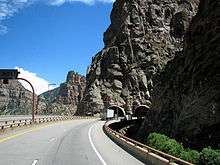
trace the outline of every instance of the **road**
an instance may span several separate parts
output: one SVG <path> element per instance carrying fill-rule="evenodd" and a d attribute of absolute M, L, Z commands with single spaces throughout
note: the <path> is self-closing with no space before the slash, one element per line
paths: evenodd
<path fill-rule="evenodd" d="M 28 128 L 19 132 L 0 138 L 0 165 L 124 165 L 122 164 L 129 165 L 137 165 L 142 163 L 119 147 L 106 136 L 102 130 L 103 123 L 105 122 L 92 119 L 90 120 L 76 120 L 60 122 L 55 124 L 44 125 L 37 127 L 32 128 Z"/>

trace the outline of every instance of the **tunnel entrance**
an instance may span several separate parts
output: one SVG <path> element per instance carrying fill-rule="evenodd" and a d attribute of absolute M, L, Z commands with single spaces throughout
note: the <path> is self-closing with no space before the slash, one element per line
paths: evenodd
<path fill-rule="evenodd" d="M 134 111 L 134 112 L 133 116 L 139 118 L 145 117 L 145 116 L 147 112 L 148 110 L 149 112 L 150 107 L 146 105 L 141 105 L 137 107 Z"/>
<path fill-rule="evenodd" d="M 112 105 L 108 107 L 108 109 L 113 110 L 114 110 L 114 114 L 118 116 L 119 117 L 126 117 L 126 115 L 125 110 L 121 107 L 116 105 Z"/>

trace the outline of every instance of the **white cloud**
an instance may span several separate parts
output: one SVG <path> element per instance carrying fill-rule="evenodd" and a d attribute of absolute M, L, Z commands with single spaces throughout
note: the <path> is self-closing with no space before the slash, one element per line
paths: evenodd
<path fill-rule="evenodd" d="M 6 19 L 11 17 L 21 9 L 22 9 L 27 6 L 33 3 L 36 0 L 0 0 L 0 35 L 2 35 L 8 32 L 8 28 L 6 26 L 2 25 L 2 21 Z"/>
<path fill-rule="evenodd" d="M 3 35 L 7 33 L 8 32 L 8 28 L 6 26 L 2 25 L 0 25 L 0 35 Z"/>
<path fill-rule="evenodd" d="M 54 87 L 56 86 L 52 86 L 48 85 L 51 84 L 46 80 L 40 77 L 35 73 L 33 73 L 24 69 L 19 67 L 15 67 L 15 69 L 18 69 L 20 73 L 18 77 L 20 78 L 24 78 L 31 82 L 31 83 L 33 86 L 36 94 L 38 94 L 38 95 L 46 91 L 48 91 L 48 87 L 50 87 L 50 89 L 56 88 Z M 24 81 L 20 80 L 19 80 L 24 87 L 30 91 L 32 91 L 30 85 Z"/>
<path fill-rule="evenodd" d="M 64 4 L 65 3 L 77 2 L 81 2 L 90 5 L 94 4 L 97 2 L 107 3 L 111 3 L 115 1 L 116 0 L 0 0 L 0 35 L 7 33 L 7 31 L 8 31 L 6 26 L 2 25 L 2 21 L 6 19 L 11 17 L 22 9 L 29 6 L 30 5 L 36 3 L 34 2 L 39 2 L 44 3 L 48 5 L 56 6 L 60 6 Z"/>

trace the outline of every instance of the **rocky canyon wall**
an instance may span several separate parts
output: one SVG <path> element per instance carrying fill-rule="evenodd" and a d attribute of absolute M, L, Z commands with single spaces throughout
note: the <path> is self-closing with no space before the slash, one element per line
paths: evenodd
<path fill-rule="evenodd" d="M 104 39 L 105 47 L 93 57 L 92 62 L 87 71 L 87 83 L 83 100 L 85 102 L 78 109 L 78 113 L 81 114 L 88 109 L 91 111 L 101 111 L 106 104 L 106 102 L 124 107 L 127 113 L 132 113 L 132 108 L 138 105 L 143 104 L 150 106 L 152 102 L 151 94 L 154 86 L 154 77 L 158 74 L 163 71 L 167 62 L 173 59 L 183 48 L 183 37 L 191 19 L 196 13 L 198 4 L 198 0 L 142 0 L 118 0 L 114 3 L 111 15 L 111 24 L 104 34 Z"/>
<path fill-rule="evenodd" d="M 24 88 L 19 81 L 15 80 L 9 80 L 8 84 L 4 84 L 2 80 L 0 80 L 0 115 L 18 115 L 31 114 L 32 108 L 32 93 Z"/>
<path fill-rule="evenodd" d="M 59 87 L 52 90 L 46 92 L 38 96 L 36 94 L 36 114 L 43 115 L 74 115 L 77 109 L 77 106 L 82 99 L 85 86 L 85 77 L 78 74 L 73 71 L 69 71 L 67 76 L 66 81 L 59 86 Z M 24 88 L 20 82 L 16 80 L 8 80 L 9 84 L 4 84 L 2 80 L 0 80 L 0 115 L 27 115 L 32 113 L 32 92 L 31 92 Z"/>
<path fill-rule="evenodd" d="M 152 95 L 153 104 L 151 109 L 148 113 L 140 131 L 139 132 L 139 137 L 146 138 L 147 134 L 145 133 L 152 131 L 161 132 L 178 139 L 188 145 L 198 148 L 210 145 L 217 148 L 220 144 L 220 65 L 220 0 L 201 0 L 198 13 L 193 19 L 185 36 L 184 45 L 184 49 L 182 55 L 178 56 L 167 65 L 165 70 L 158 79 L 158 84 L 155 86 L 153 96 Z"/>
<path fill-rule="evenodd" d="M 68 115 L 74 115 L 77 109 L 77 107 L 81 100 L 82 100 L 83 94 L 85 87 L 85 77 L 80 75 L 77 73 L 73 71 L 69 71 L 67 75 L 66 81 L 59 86 L 59 87 L 44 93 L 39 96 L 39 101 L 42 105 L 42 101 L 44 104 L 44 106 L 40 106 L 39 107 L 44 114 L 49 114 Z"/>

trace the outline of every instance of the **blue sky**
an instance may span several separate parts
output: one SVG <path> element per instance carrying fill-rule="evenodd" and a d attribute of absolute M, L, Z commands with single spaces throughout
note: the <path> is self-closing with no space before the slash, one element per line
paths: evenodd
<path fill-rule="evenodd" d="M 1 64 L 0 68 L 11 68 L 18 67 L 24 73 L 20 76 L 25 76 L 31 80 L 35 81 L 37 92 L 40 93 L 46 90 L 49 82 L 59 84 L 65 80 L 66 75 L 69 70 L 74 70 L 85 76 L 87 67 L 91 63 L 91 59 L 99 50 L 103 48 L 103 32 L 106 30 L 110 23 L 110 13 L 112 8 L 112 4 L 111 0 L 100 0 L 96 1 L 92 0 L 80 0 L 81 2 L 76 2 L 73 0 L 0 0 L 0 46 Z M 18 2 L 8 7 L 3 5 L 7 1 L 14 1 Z M 36 77 L 45 80 L 44 85 L 40 86 Z M 31 73 L 25 75 L 24 72 Z"/>

